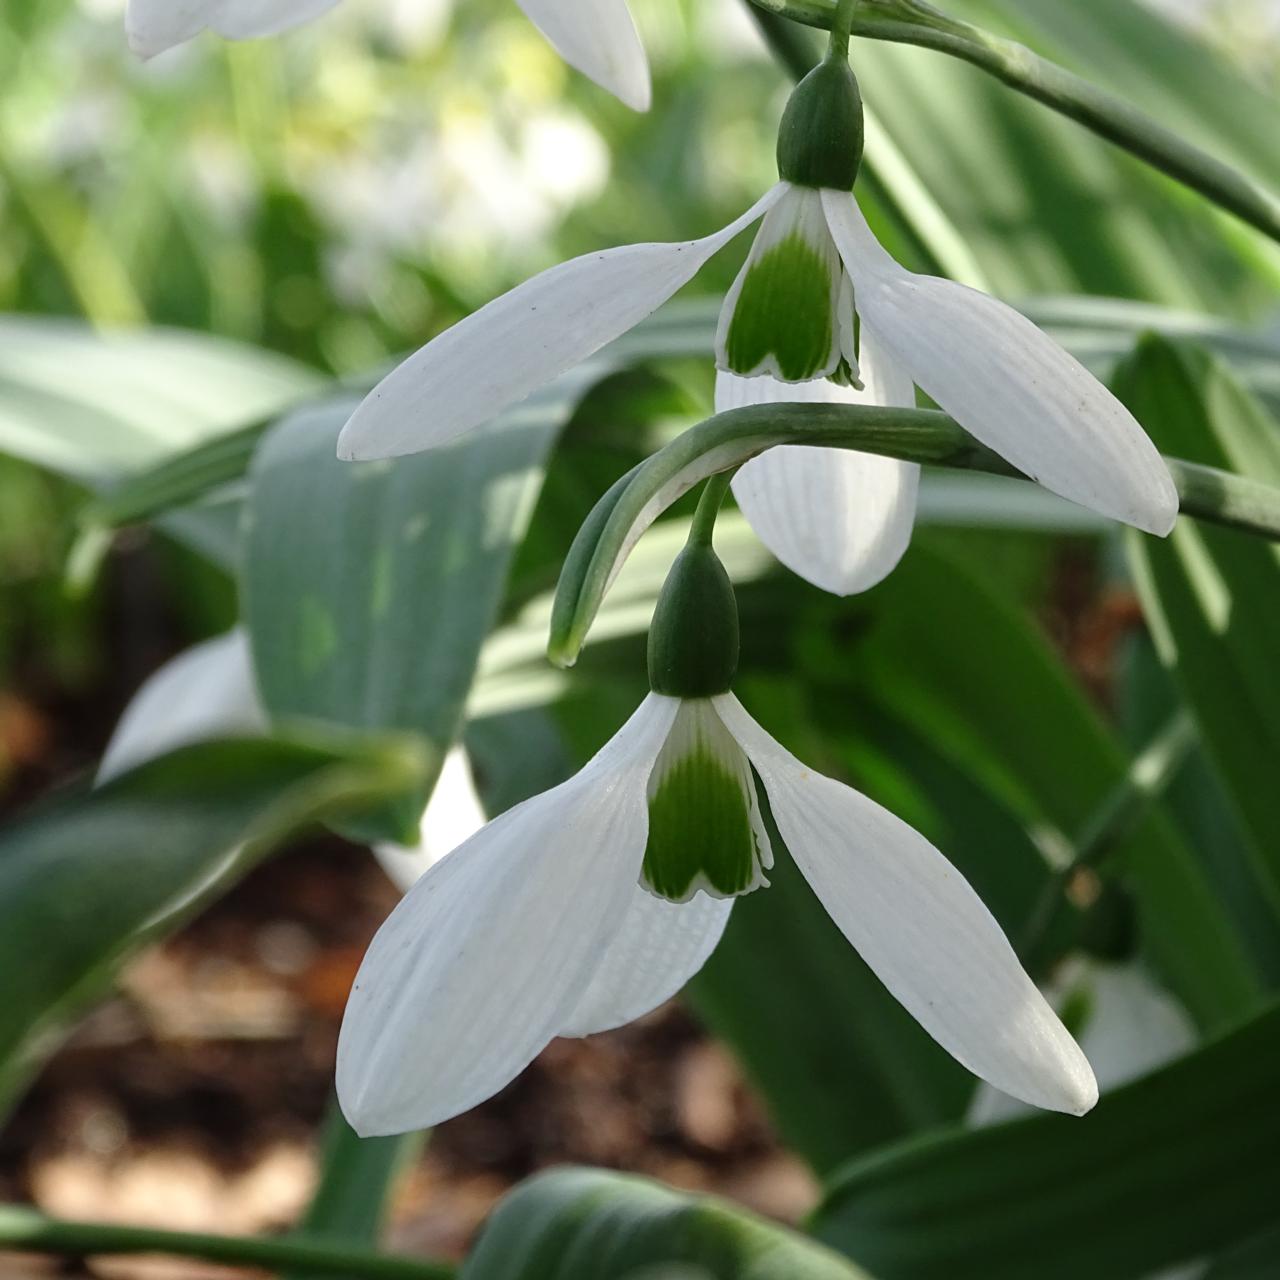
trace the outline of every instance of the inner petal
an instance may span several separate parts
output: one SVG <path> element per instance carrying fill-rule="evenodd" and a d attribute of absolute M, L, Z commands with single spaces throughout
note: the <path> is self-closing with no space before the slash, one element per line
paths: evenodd
<path fill-rule="evenodd" d="M 687 902 L 700 890 L 716 898 L 742 895 L 769 883 L 763 873 L 773 865 L 772 850 L 762 821 L 750 764 L 707 698 L 682 700 L 674 724 L 655 763 L 648 785 L 649 830 L 640 883 L 647 891 L 672 902 Z"/>
<path fill-rule="evenodd" d="M 784 381 L 799 382 L 834 374 L 841 362 L 840 311 L 844 271 L 826 224 L 820 198 L 816 190 L 792 187 L 765 217 L 744 267 L 724 302 L 717 339 L 717 363 L 724 369 L 746 376 L 770 375 Z"/>

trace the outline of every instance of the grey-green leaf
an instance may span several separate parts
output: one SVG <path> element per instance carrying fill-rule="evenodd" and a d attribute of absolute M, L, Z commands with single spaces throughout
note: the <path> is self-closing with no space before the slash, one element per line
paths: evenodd
<path fill-rule="evenodd" d="M 486 1224 L 461 1271 L 459 1280 L 866 1280 L 866 1274 L 821 1245 L 721 1201 L 680 1193 L 645 1179 L 596 1170 L 568 1168 L 537 1176 L 521 1185 L 500 1204 Z"/>
<path fill-rule="evenodd" d="M 901 1280 L 1077 1280 L 1128 1280 L 1229 1249 L 1275 1223 L 1276 1188 L 1280 1183 L 1280 1109 L 1274 1105 L 1275 1082 L 1280 1070 L 1280 1009 L 1273 1008 L 1224 1038 L 1105 1097 L 1092 1114 L 1082 1119 L 1046 1115 L 904 1145 L 849 1166 L 833 1183 L 814 1221 L 817 1234 L 875 1272 Z"/>

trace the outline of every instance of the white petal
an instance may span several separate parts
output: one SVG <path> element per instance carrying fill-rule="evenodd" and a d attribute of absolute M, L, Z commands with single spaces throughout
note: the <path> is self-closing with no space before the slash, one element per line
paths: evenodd
<path fill-rule="evenodd" d="M 830 229 L 854 283 L 859 313 L 922 389 L 969 432 L 1045 488 L 1102 514 L 1162 536 L 1170 531 L 1177 514 L 1177 493 L 1165 463 L 1137 421 L 1120 402 L 1077 361 L 1016 310 L 964 285 L 903 270 L 877 243 L 851 194 L 823 191 L 823 203 Z"/>
<path fill-rule="evenodd" d="M 746 463 L 736 474 L 731 485 L 740 508 L 761 540 L 784 565 L 812 584 L 839 595 L 849 595 L 877 584 L 897 565 L 909 542 L 914 524 L 920 469 L 917 464 L 846 450 L 809 446 L 779 446 Z M 864 391 L 824 380 L 788 385 L 769 378 L 744 379 L 722 371 L 716 377 L 716 412 L 752 404 L 785 402 L 879 404 L 903 407 L 914 406 L 914 387 L 894 361 L 876 346 L 868 327 L 863 327 L 861 348 Z"/>
<path fill-rule="evenodd" d="M 625 0 L 517 0 L 521 7 L 565 61 L 637 111 L 648 111 L 651 99 L 650 76 L 645 52 Z"/>
<path fill-rule="evenodd" d="M 340 458 L 354 460 L 397 456 L 437 446 L 484 422 L 564 372 L 642 320 L 692 278 L 709 257 L 763 213 L 782 193 L 777 185 L 750 210 L 721 231 L 697 241 L 624 246 L 576 258 L 537 275 L 450 328 L 397 367 L 370 392 L 344 427 L 337 446 Z"/>
<path fill-rule="evenodd" d="M 838 927 L 888 989 L 943 1047 L 967 1068 L 1004 1091 L 1040 1107 L 1081 1115 L 1096 1103 L 1097 1086 L 1086 1058 L 1023 970 L 1000 927 L 965 880 L 930 843 L 901 820 L 847 786 L 807 769 L 756 724 L 731 694 L 715 699 L 723 720 L 742 745 L 762 779 L 779 830 L 798 867 Z"/>
<path fill-rule="evenodd" d="M 585 768 L 563 785 L 518 805 L 492 822 L 421 877 L 376 934 L 357 975 L 339 1039 L 336 1085 L 342 1108 L 356 1131 L 366 1136 L 424 1128 L 467 1110 L 507 1085 L 566 1023 L 632 902 L 647 835 L 646 785 L 649 771 L 676 714 L 674 700 L 650 696 L 627 724 Z"/>
<path fill-rule="evenodd" d="M 103 756 L 96 781 L 102 783 L 153 758 L 191 743 L 223 737 L 262 735 L 266 730 L 266 719 L 256 688 L 246 634 L 237 628 L 219 638 L 196 645 L 164 665 L 143 684 L 122 715 Z"/>
<path fill-rule="evenodd" d="M 331 8 L 339 0 L 129 0 L 126 11 L 126 34 L 131 49 L 141 57 L 149 58 L 191 38 L 207 27 L 228 38 L 239 39 L 272 35 L 309 20 Z"/>
<path fill-rule="evenodd" d="M 673 997 L 702 967 L 723 934 L 733 903 L 733 898 L 713 898 L 700 892 L 688 903 L 665 902 L 637 886 L 624 919 L 583 996 L 561 1028 L 561 1036 L 585 1036 L 627 1024 Z"/>
<path fill-rule="evenodd" d="M 457 745 L 447 753 L 440 774 L 420 822 L 418 843 L 412 847 L 391 843 L 380 843 L 373 846 L 373 853 L 387 875 L 403 891 L 407 891 L 425 871 L 484 827 L 486 816 L 476 791 L 465 747 Z"/>

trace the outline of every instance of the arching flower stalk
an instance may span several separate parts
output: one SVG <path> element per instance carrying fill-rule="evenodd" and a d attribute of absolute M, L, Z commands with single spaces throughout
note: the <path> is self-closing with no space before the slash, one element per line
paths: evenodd
<path fill-rule="evenodd" d="M 811 771 L 761 728 L 728 689 L 737 664 L 738 634 L 732 587 L 710 547 L 706 497 L 694 533 L 662 592 L 649 638 L 650 694 L 622 729 L 576 776 L 498 817 L 425 874 L 384 923 L 364 958 L 347 1007 L 338 1050 L 337 1093 L 348 1120 L 364 1136 L 405 1131 L 439 1123 L 483 1101 L 512 1080 L 555 1036 L 581 1036 L 629 1023 L 676 993 L 713 952 L 737 896 L 766 888 L 775 857 L 757 793 L 757 776 L 790 855 L 838 927 L 898 1000 L 961 1063 L 1002 1090 L 1037 1106 L 1079 1114 L 1093 1106 L 1098 1092 L 1088 1062 L 1023 970 L 998 925 L 957 870 L 920 834 L 852 788 Z"/>
<path fill-rule="evenodd" d="M 651 96 L 649 68 L 643 47 L 625 0 L 517 0 L 520 6 L 565 61 L 637 111 L 647 111 Z M 232 40 L 274 35 L 315 18 L 335 6 L 339 0 L 128 0 L 125 29 L 131 49 L 147 59 L 190 39 L 207 29 Z"/>
<path fill-rule="evenodd" d="M 764 400 L 841 398 L 861 388 L 878 403 L 912 405 L 917 386 L 979 440 L 1034 480 L 1067 499 L 1154 534 L 1167 535 L 1177 514 L 1177 495 L 1166 465 L 1131 413 L 1085 368 L 1017 311 L 974 289 L 904 269 L 879 245 L 851 192 L 861 155 L 861 102 L 847 61 L 829 57 L 797 87 L 783 117 L 778 146 L 780 181 L 741 217 L 703 240 L 639 244 L 581 256 L 534 277 L 441 334 L 385 377 L 356 409 L 341 435 L 338 454 L 347 460 L 390 457 L 438 446 L 481 424 L 637 324 L 688 282 L 708 259 L 754 221 L 763 219 L 750 255 L 723 303 L 717 338 L 717 366 L 750 383 L 722 382 L 719 406 Z M 815 566 L 798 554 L 802 522 L 824 521 L 817 535 L 830 543 L 849 534 L 848 509 L 795 510 L 782 484 L 771 485 L 771 515 L 757 482 L 773 473 L 806 465 L 768 456 L 739 483 L 749 519 L 793 568 L 832 590 L 857 590 L 886 573 L 908 534 L 915 472 L 901 467 L 840 462 L 845 481 L 856 473 L 871 487 L 887 486 L 877 502 L 881 524 L 867 520 L 857 532 L 874 550 Z M 870 393 L 860 367 L 874 365 Z M 779 522 L 793 526 L 785 539 L 777 536 Z"/>

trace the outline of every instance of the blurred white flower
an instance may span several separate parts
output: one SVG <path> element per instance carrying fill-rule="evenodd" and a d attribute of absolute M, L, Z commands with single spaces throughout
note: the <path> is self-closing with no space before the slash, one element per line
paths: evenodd
<path fill-rule="evenodd" d="M 198 644 L 166 663 L 144 683 L 126 708 L 108 744 L 97 773 L 97 785 L 104 784 L 158 756 L 190 744 L 224 738 L 261 736 L 269 727 L 256 686 L 247 636 L 239 627 L 218 638 Z M 421 873 L 483 826 L 485 817 L 475 790 L 465 750 L 457 745 L 447 754 L 441 774 L 421 820 L 419 844 L 409 847 L 388 843 L 376 844 L 373 851 L 389 877 L 404 891 Z M 210 877 L 214 880 L 239 852 L 234 850 Z"/>
<path fill-rule="evenodd" d="M 625 0 L 516 0 L 563 59 L 637 111 L 648 110 L 651 94 L 647 57 Z M 128 0 L 125 19 L 126 33 L 131 49 L 146 59 L 189 40 L 206 29 L 231 40 L 271 36 L 313 19 L 335 6 L 339 0 Z"/>
<path fill-rule="evenodd" d="M 1116 964 L 1089 960 L 1069 967 L 1044 992 L 1051 1005 L 1061 1012 L 1075 997 L 1082 997 L 1084 1020 L 1077 1037 L 1094 1070 L 1101 1091 L 1108 1091 L 1146 1074 L 1191 1050 L 1197 1042 L 1196 1032 L 1185 1010 L 1137 964 Z M 1000 1122 L 1027 1113 L 1024 1103 L 984 1083 L 975 1093 L 969 1110 L 968 1123 L 977 1126 Z"/>

